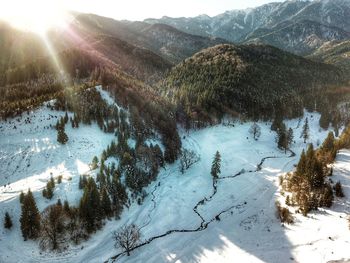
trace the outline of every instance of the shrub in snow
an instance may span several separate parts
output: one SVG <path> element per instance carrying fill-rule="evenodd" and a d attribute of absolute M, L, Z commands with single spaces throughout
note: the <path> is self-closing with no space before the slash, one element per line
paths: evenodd
<path fill-rule="evenodd" d="M 342 186 L 339 180 L 335 185 L 334 187 L 335 195 L 338 197 L 343 197 L 345 196 L 342 189 Z"/>
<path fill-rule="evenodd" d="M 249 133 L 253 135 L 254 140 L 258 140 L 261 134 L 261 130 L 260 126 L 256 123 L 255 123 L 250 127 L 249 132 Z"/>
<path fill-rule="evenodd" d="M 282 207 L 280 203 L 277 200 L 276 204 L 276 208 L 277 216 L 281 221 L 283 223 L 292 224 L 294 221 L 294 219 L 291 213 L 288 208 L 284 207 Z"/>
<path fill-rule="evenodd" d="M 200 158 L 194 151 L 186 149 L 184 149 L 181 151 L 180 158 L 180 171 L 183 175 L 185 171 L 185 170 L 189 169 L 191 166 L 200 160 Z"/>
<path fill-rule="evenodd" d="M 5 213 L 4 223 L 4 227 L 7 229 L 11 229 L 12 225 L 13 225 L 12 222 L 11 218 L 8 212 Z"/>

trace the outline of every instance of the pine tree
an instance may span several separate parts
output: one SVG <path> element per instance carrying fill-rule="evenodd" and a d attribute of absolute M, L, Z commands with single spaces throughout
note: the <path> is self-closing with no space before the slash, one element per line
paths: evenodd
<path fill-rule="evenodd" d="M 103 188 L 102 192 L 101 203 L 101 207 L 103 212 L 105 216 L 109 218 L 112 214 L 111 202 L 107 192 L 105 188 Z"/>
<path fill-rule="evenodd" d="M 310 144 L 308 149 L 306 153 L 306 169 L 305 174 L 311 188 L 312 189 L 322 186 L 324 182 L 324 176 L 323 172 L 322 165 L 317 158 L 312 144 Z"/>
<path fill-rule="evenodd" d="M 101 210 L 100 195 L 95 182 L 93 178 L 89 177 L 86 187 L 84 188 L 84 192 L 83 196 L 80 201 L 80 204 L 79 209 L 81 218 L 85 221 L 86 225 L 86 230 L 90 233 L 94 231 L 99 225 L 101 219 Z"/>
<path fill-rule="evenodd" d="M 79 185 L 78 183 L 79 189 L 83 189 L 84 188 L 83 184 L 83 180 L 81 175 L 79 178 Z"/>
<path fill-rule="evenodd" d="M 328 109 L 324 109 L 322 113 L 321 112 L 321 116 L 319 122 L 320 127 L 324 129 L 325 130 L 327 130 L 329 126 L 329 124 L 331 120 L 330 110 Z"/>
<path fill-rule="evenodd" d="M 322 150 L 325 151 L 330 152 L 334 151 L 335 145 L 335 140 L 333 132 L 329 132 L 327 137 L 323 143 L 321 147 Z"/>
<path fill-rule="evenodd" d="M 60 184 L 62 183 L 62 177 L 64 176 L 60 175 L 59 175 L 57 179 L 57 183 Z"/>
<path fill-rule="evenodd" d="M 94 170 L 98 167 L 98 157 L 96 156 L 94 156 L 91 164 L 91 169 Z"/>
<path fill-rule="evenodd" d="M 306 118 L 304 123 L 302 131 L 301 136 L 304 140 L 304 143 L 306 143 L 306 142 L 309 138 L 309 129 L 308 118 Z"/>
<path fill-rule="evenodd" d="M 49 183 L 48 181 L 45 190 L 44 188 L 42 193 L 43 197 L 44 197 L 48 199 L 52 199 L 53 195 L 54 195 L 54 191 L 55 183 L 53 177 L 51 177 L 49 181 Z"/>
<path fill-rule="evenodd" d="M 153 152 L 155 157 L 157 161 L 159 166 L 162 167 L 163 167 L 164 163 L 164 159 L 163 154 L 161 150 L 161 149 L 157 143 L 153 148 Z"/>
<path fill-rule="evenodd" d="M 276 115 L 272 123 L 271 128 L 272 131 L 278 131 L 282 126 L 283 122 L 283 118 L 281 114 L 280 113 L 276 113 Z"/>
<path fill-rule="evenodd" d="M 68 113 L 66 111 L 64 118 L 64 122 L 66 125 L 69 119 L 68 117 Z"/>
<path fill-rule="evenodd" d="M 43 197 L 48 198 L 47 195 L 48 197 L 47 192 L 47 188 L 44 188 L 42 192 Z"/>
<path fill-rule="evenodd" d="M 49 183 L 50 187 L 53 188 L 55 187 L 55 182 L 53 177 L 51 176 Z"/>
<path fill-rule="evenodd" d="M 64 203 L 63 208 L 65 212 L 65 213 L 70 214 L 70 208 L 68 200 L 65 200 Z"/>
<path fill-rule="evenodd" d="M 278 148 L 286 151 L 288 147 L 287 132 L 285 124 L 282 121 L 282 123 L 277 131 L 277 140 Z"/>
<path fill-rule="evenodd" d="M 108 158 L 106 150 L 104 150 L 101 155 L 100 160 L 101 158 L 101 164 L 103 162 Z"/>
<path fill-rule="evenodd" d="M 297 175 L 302 176 L 304 173 L 305 175 L 306 169 L 306 155 L 304 150 L 303 150 L 298 164 L 297 167 L 296 171 Z"/>
<path fill-rule="evenodd" d="M 335 185 L 334 188 L 335 194 L 337 197 L 341 197 L 341 198 L 345 196 L 342 189 L 342 185 L 339 180 Z"/>
<path fill-rule="evenodd" d="M 98 180 L 97 180 L 99 184 L 100 189 L 104 188 L 106 186 L 107 182 L 105 174 L 102 172 L 103 173 L 99 173 L 98 176 Z M 110 173 L 108 170 L 107 172 L 108 176 Z"/>
<path fill-rule="evenodd" d="M 115 173 L 113 177 L 112 182 L 109 187 L 108 190 L 111 196 L 113 206 L 116 217 L 118 217 L 122 211 L 123 207 L 123 206 L 126 202 L 128 198 L 124 185 L 121 183 L 119 177 L 117 173 Z"/>
<path fill-rule="evenodd" d="M 60 128 L 60 123 L 58 119 L 55 126 L 56 130 L 59 130 Z"/>
<path fill-rule="evenodd" d="M 22 213 L 20 218 L 21 228 L 22 234 L 24 238 L 24 240 L 37 238 L 39 236 L 40 228 L 40 214 L 37 207 L 33 196 L 31 191 L 29 189 L 28 192 L 24 197 L 22 207 Z"/>
<path fill-rule="evenodd" d="M 19 197 L 20 204 L 21 203 L 22 205 L 24 198 L 24 194 L 22 190 Z"/>
<path fill-rule="evenodd" d="M 285 204 L 288 206 L 290 206 L 290 198 L 288 194 L 285 201 Z"/>
<path fill-rule="evenodd" d="M 81 179 L 81 181 L 79 181 L 79 189 L 84 189 L 87 184 L 88 180 L 87 181 L 87 176 L 84 175 L 80 177 Z"/>
<path fill-rule="evenodd" d="M 4 227 L 7 229 L 11 229 L 11 228 L 13 225 L 11 218 L 8 212 L 5 213 L 4 223 Z"/>
<path fill-rule="evenodd" d="M 214 159 L 212 163 L 211 171 L 211 175 L 215 178 L 213 179 L 217 179 L 219 175 L 221 172 L 221 156 L 218 150 L 215 155 Z"/>
<path fill-rule="evenodd" d="M 62 128 L 61 126 L 58 130 L 57 137 L 57 141 L 62 144 L 66 144 L 68 141 L 68 137 L 66 133 L 65 132 L 64 125 Z"/>
<path fill-rule="evenodd" d="M 293 142 L 294 138 L 294 136 L 293 129 L 291 128 L 289 128 L 287 134 L 287 140 L 288 148 L 290 147 Z"/>
<path fill-rule="evenodd" d="M 327 207 L 331 207 L 333 202 L 334 198 L 333 190 L 330 184 L 327 183 L 325 187 L 323 189 L 321 204 L 319 205 Z"/>

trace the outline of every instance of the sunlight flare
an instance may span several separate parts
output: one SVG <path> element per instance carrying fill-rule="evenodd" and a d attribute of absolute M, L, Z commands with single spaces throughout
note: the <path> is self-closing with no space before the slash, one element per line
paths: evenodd
<path fill-rule="evenodd" d="M 45 34 L 47 30 L 53 27 L 65 27 L 68 16 L 67 13 L 59 1 L 55 1 L 35 0 L 31 1 L 15 0 L 7 1 L 2 4 L 0 11 L 0 18 L 8 22 L 13 26 L 23 30 L 31 31 L 41 35 Z"/>

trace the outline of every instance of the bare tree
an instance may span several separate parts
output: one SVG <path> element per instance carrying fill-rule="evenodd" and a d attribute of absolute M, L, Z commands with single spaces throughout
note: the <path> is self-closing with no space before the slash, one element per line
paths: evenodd
<path fill-rule="evenodd" d="M 258 138 L 259 138 L 261 134 L 261 130 L 260 126 L 256 123 L 255 123 L 250 127 L 249 132 L 249 133 L 253 135 L 254 140 L 258 140 Z"/>
<path fill-rule="evenodd" d="M 128 256 L 130 255 L 130 251 L 137 245 L 140 239 L 140 231 L 139 229 L 136 225 L 132 224 L 130 225 L 126 225 L 124 226 L 114 233 L 115 245 L 117 247 L 124 249 Z"/>
<path fill-rule="evenodd" d="M 186 171 L 185 170 L 189 169 L 192 165 L 200 160 L 200 157 L 193 151 L 187 149 L 183 149 L 181 152 L 180 157 L 180 170 L 182 174 Z"/>
<path fill-rule="evenodd" d="M 64 242 L 65 236 L 65 225 L 67 222 L 67 218 L 63 210 L 62 206 L 58 205 L 53 205 L 48 207 L 43 211 L 41 219 L 41 233 L 40 238 L 41 236 L 40 244 L 42 248 L 50 247 L 54 250 L 59 249 L 60 244 Z"/>
<path fill-rule="evenodd" d="M 78 209 L 76 208 L 70 208 L 69 217 L 69 221 L 67 226 L 67 230 L 69 235 L 70 240 L 74 242 L 74 244 L 79 244 L 82 239 L 87 239 L 88 235 L 86 228 L 85 222 L 84 222 L 79 218 L 78 213 Z"/>

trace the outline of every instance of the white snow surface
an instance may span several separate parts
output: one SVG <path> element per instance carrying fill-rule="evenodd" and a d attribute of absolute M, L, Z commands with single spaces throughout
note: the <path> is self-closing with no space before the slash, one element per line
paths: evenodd
<path fill-rule="evenodd" d="M 69 139 L 68 145 L 60 146 L 56 140 L 56 129 L 43 127 L 56 123 L 56 116 L 64 116 L 63 112 L 52 111 L 44 106 L 29 114 L 0 124 L 0 219 L 8 211 L 12 217 L 14 225 L 13 230 L 4 230 L 0 224 L 0 262 L 12 263 L 23 262 L 103 262 L 122 251 L 114 247 L 112 233 L 124 224 L 134 223 L 141 227 L 142 241 L 165 233 L 169 230 L 182 229 L 197 229 L 202 221 L 192 208 L 205 197 L 209 197 L 213 193 L 212 179 L 210 172 L 211 163 L 215 153 L 218 149 L 222 156 L 221 177 L 232 176 L 244 169 L 243 173 L 233 178 L 218 180 L 216 196 L 198 207 L 198 211 L 207 223 L 222 211 L 229 210 L 219 216 L 219 220 L 214 220 L 203 231 L 188 233 L 176 233 L 154 240 L 150 243 L 131 252 L 131 256 L 121 256 L 117 262 L 307 262 L 326 262 L 330 260 L 350 259 L 349 243 L 350 232 L 346 218 L 350 210 L 350 150 L 342 150 L 337 157 L 334 167 L 334 180 L 341 180 L 347 198 L 336 199 L 335 204 L 331 209 L 321 209 L 305 217 L 296 214 L 296 224 L 283 226 L 275 216 L 275 200 L 281 197 L 278 190 L 278 176 L 293 169 L 299 158 L 301 152 L 306 146 L 299 137 L 304 120 L 287 120 L 287 126 L 294 128 L 295 140 L 292 149 L 296 154 L 293 158 L 276 148 L 275 133 L 270 131 L 270 123 L 259 123 L 262 132 L 258 141 L 253 140 L 248 131 L 252 123 L 228 125 L 219 125 L 187 133 L 180 131 L 183 147 L 192 149 L 200 155 L 201 160 L 183 174 L 179 172 L 178 163 L 166 166 L 160 173 L 157 180 L 146 188 L 148 195 L 141 206 L 133 203 L 129 209 L 125 208 L 120 220 L 110 220 L 87 241 L 77 246 L 70 245 L 69 249 L 60 253 L 41 251 L 36 241 L 23 241 L 19 225 L 20 206 L 18 198 L 21 191 L 32 190 L 40 211 L 60 198 L 77 205 L 82 193 L 78 188 L 79 174 L 93 174 L 88 165 L 94 155 L 99 155 L 115 137 L 104 133 L 95 125 L 88 126 L 82 125 L 77 129 L 72 129 L 68 124 L 66 129 Z M 318 123 L 320 115 L 313 113 L 304 113 L 309 118 L 311 138 L 309 142 L 323 141 L 328 132 L 320 129 Z M 63 174 L 63 182 L 56 187 L 53 200 L 49 201 L 43 198 L 41 192 L 51 175 L 55 177 Z M 265 160 L 260 171 L 253 172 L 264 157 L 279 157 Z M 24 121 L 28 116 L 32 122 L 26 125 Z"/>

